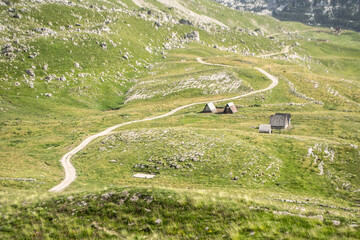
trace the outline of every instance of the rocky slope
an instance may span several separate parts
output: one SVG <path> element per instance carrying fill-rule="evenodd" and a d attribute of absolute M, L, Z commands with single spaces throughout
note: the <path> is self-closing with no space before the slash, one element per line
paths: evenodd
<path fill-rule="evenodd" d="M 360 0 L 348 0 L 344 1 L 336 0 L 289 0 L 291 1 L 283 0 L 214 0 L 216 1 L 230 7 L 245 11 L 258 12 L 262 14 L 269 14 L 281 20 L 293 21 L 297 21 L 312 25 L 320 25 L 330 27 L 352 29 L 360 32 Z"/>

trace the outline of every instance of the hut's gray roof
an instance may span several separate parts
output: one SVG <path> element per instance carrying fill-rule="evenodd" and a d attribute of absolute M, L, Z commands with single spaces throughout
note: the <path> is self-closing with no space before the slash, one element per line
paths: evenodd
<path fill-rule="evenodd" d="M 286 127 L 287 123 L 288 125 L 288 120 L 287 116 L 283 115 L 271 115 L 270 120 L 270 125 L 273 127 Z"/>
<path fill-rule="evenodd" d="M 291 118 L 291 114 L 287 113 L 277 113 L 274 115 L 279 115 L 287 117 L 288 120 L 292 119 Z"/>
<path fill-rule="evenodd" d="M 206 104 L 204 108 L 203 112 L 209 112 L 216 113 L 217 111 L 217 110 L 214 104 L 212 103 L 214 102 L 210 102 Z"/>
<path fill-rule="evenodd" d="M 270 133 L 271 135 L 271 125 L 269 124 L 260 124 L 259 127 L 259 133 Z"/>

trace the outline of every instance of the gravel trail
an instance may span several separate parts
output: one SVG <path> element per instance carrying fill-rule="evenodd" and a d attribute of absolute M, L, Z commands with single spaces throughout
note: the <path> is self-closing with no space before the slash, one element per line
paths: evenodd
<path fill-rule="evenodd" d="M 71 163 L 71 158 L 85 147 L 94 140 L 99 137 L 107 135 L 114 130 L 122 126 L 140 122 L 150 121 L 170 116 L 179 111 L 192 106 L 201 104 L 205 104 L 208 102 L 199 102 L 182 106 L 175 109 L 165 114 L 159 116 L 147 118 L 140 120 L 136 120 L 127 122 L 113 126 L 101 132 L 91 136 L 87 138 L 75 148 L 69 152 L 64 155 L 60 160 L 65 172 L 65 177 L 63 181 L 49 190 L 51 192 L 60 192 L 67 188 L 71 183 L 75 181 L 76 177 L 76 171 L 74 167 Z M 237 99 L 258 93 L 270 90 L 274 88 L 278 83 L 278 78 L 270 74 L 264 70 L 259 68 L 254 68 L 259 71 L 272 81 L 272 82 L 267 88 L 250 92 L 242 95 L 230 98 L 216 100 L 211 102 L 217 103 L 216 102 L 228 101 Z M 197 58 L 197 61 L 202 64 L 215 66 L 232 67 L 226 65 L 206 63 L 201 58 Z"/>

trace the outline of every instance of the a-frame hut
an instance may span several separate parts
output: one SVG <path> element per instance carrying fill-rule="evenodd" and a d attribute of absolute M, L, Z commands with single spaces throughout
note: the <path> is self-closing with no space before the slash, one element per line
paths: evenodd
<path fill-rule="evenodd" d="M 210 102 L 206 104 L 204 108 L 203 113 L 217 113 L 217 110 L 214 104 L 212 103 L 214 102 Z"/>
<path fill-rule="evenodd" d="M 230 114 L 238 112 L 238 111 L 235 106 L 233 102 L 231 102 L 227 104 L 225 108 L 223 113 L 226 114 Z"/>

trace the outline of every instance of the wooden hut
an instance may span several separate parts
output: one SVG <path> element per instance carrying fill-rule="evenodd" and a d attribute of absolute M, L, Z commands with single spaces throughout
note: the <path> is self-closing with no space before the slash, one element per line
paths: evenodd
<path fill-rule="evenodd" d="M 231 102 L 227 104 L 223 112 L 225 114 L 230 114 L 238 112 L 238 111 L 235 106 L 233 102 Z"/>
<path fill-rule="evenodd" d="M 285 113 L 276 113 L 275 115 L 271 115 L 270 120 L 270 124 L 272 129 L 285 129 L 289 127 L 291 123 L 291 114 Z"/>
<path fill-rule="evenodd" d="M 212 103 L 214 102 L 209 102 L 211 103 L 207 103 L 204 108 L 203 113 L 217 113 L 217 110 L 214 104 Z"/>
<path fill-rule="evenodd" d="M 259 133 L 265 133 L 270 134 L 272 133 L 271 126 L 270 124 L 260 124 L 259 127 Z"/>

